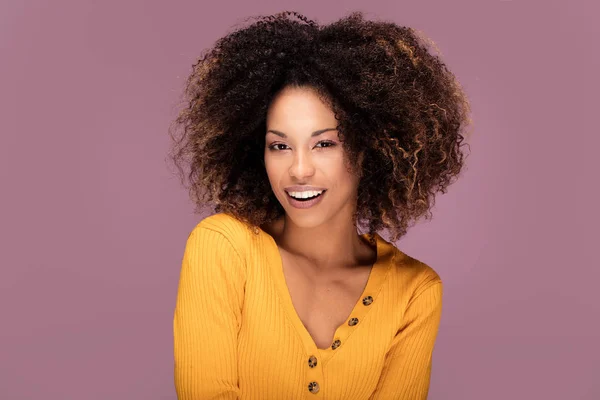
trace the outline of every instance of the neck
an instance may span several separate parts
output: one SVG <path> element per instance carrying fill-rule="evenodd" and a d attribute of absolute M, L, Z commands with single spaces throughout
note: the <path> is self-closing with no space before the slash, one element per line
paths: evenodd
<path fill-rule="evenodd" d="M 335 219 L 325 224 L 315 227 L 302 227 L 297 225 L 286 215 L 274 223 L 273 230 L 273 235 L 279 247 L 294 256 L 310 265 L 317 270 L 328 272 L 372 265 L 375 261 L 376 252 L 367 241 L 361 238 L 358 233 L 352 219 L 339 212 Z"/>

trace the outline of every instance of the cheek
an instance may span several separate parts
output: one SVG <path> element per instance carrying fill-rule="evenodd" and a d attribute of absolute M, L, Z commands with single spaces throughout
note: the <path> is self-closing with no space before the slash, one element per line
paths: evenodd
<path fill-rule="evenodd" d="M 336 176 L 331 177 L 333 181 L 335 181 L 337 186 L 345 192 L 350 193 L 357 188 L 359 183 L 360 179 L 357 175 L 347 169 L 347 168 L 341 167 L 336 171 Z"/>
<path fill-rule="evenodd" d="M 275 186 L 276 182 L 280 181 L 279 180 L 279 176 L 281 173 L 281 169 L 276 167 L 276 165 L 272 163 L 269 166 L 269 162 L 265 162 L 265 170 L 268 177 L 268 179 L 271 184 L 271 186 Z"/>

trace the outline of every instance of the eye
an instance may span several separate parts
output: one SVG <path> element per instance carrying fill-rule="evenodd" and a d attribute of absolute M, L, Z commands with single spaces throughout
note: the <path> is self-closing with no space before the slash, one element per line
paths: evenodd
<path fill-rule="evenodd" d="M 331 141 L 320 141 L 314 146 L 321 149 L 335 146 L 335 143 Z M 267 147 L 273 151 L 277 151 L 286 150 L 283 148 L 279 148 L 276 146 L 283 146 L 287 147 L 287 145 L 280 143 L 275 143 Z M 325 146 L 317 147 L 320 145 L 320 144 L 327 145 Z"/>
<path fill-rule="evenodd" d="M 335 143 L 330 141 L 321 141 L 317 143 L 317 145 L 322 144 L 326 144 L 329 146 L 321 147 L 322 148 L 332 147 L 335 146 Z"/>
<path fill-rule="evenodd" d="M 271 151 L 280 151 L 283 149 L 277 148 L 275 147 L 278 146 L 286 146 L 285 144 L 277 143 L 273 144 L 268 147 Z"/>

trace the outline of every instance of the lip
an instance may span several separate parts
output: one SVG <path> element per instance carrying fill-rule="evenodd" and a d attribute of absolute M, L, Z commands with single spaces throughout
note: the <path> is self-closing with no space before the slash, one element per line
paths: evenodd
<path fill-rule="evenodd" d="M 312 186 L 304 185 L 294 185 L 296 186 L 291 186 L 284 188 L 285 191 L 290 192 L 295 192 L 314 191 L 319 191 L 326 190 L 326 188 Z"/>
<path fill-rule="evenodd" d="M 322 194 L 317 197 L 311 200 L 305 201 L 299 201 L 290 196 L 286 191 L 286 196 L 288 200 L 289 204 L 296 208 L 303 209 L 307 209 L 312 207 L 320 203 L 325 195 L 327 191 L 325 189 Z"/>

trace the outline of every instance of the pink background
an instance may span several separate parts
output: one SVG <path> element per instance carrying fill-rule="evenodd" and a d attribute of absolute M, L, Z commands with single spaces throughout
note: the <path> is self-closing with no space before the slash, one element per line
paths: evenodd
<path fill-rule="evenodd" d="M 173 383 L 172 322 L 181 258 L 188 233 L 203 216 L 195 215 L 190 201 L 164 160 L 170 142 L 166 129 L 176 113 L 183 82 L 198 54 L 247 16 L 294 9 L 321 23 L 331 22 L 354 10 L 422 30 L 437 43 L 447 64 L 461 81 L 473 104 L 474 133 L 465 173 L 446 195 L 438 196 L 432 221 L 422 221 L 395 245 L 438 270 L 445 283 L 444 311 L 434 355 L 430 400 L 600 399 L 600 323 L 598 235 L 598 133 L 598 5 L 590 1 L 347 1 L 342 5 L 320 1 L 205 2 L 179 1 L 3 1 L 0 5 L 0 399 L 176 399 Z"/>

